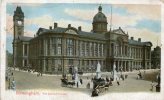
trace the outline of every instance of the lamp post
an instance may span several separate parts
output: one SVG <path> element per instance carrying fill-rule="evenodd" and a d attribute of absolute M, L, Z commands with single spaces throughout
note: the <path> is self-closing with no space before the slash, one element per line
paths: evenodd
<path fill-rule="evenodd" d="M 93 70 L 94 66 L 92 64 L 91 68 L 92 74 L 92 78 L 93 76 Z"/>

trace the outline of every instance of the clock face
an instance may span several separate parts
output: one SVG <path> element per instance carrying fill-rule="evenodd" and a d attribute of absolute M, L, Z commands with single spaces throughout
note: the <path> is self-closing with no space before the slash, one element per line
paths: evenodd
<path fill-rule="evenodd" d="M 22 21 L 18 21 L 18 25 L 22 25 Z"/>

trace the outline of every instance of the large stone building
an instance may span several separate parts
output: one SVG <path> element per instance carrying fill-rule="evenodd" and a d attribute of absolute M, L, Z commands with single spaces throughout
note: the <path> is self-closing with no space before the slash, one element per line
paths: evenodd
<path fill-rule="evenodd" d="M 13 17 L 14 25 L 14 41 L 13 39 L 14 66 L 21 68 L 31 68 L 44 73 L 67 73 L 69 68 L 73 66 L 77 66 L 79 70 L 86 72 L 92 71 L 96 66 L 98 62 L 102 65 L 101 70 L 104 71 L 111 71 L 113 67 L 114 62 L 116 64 L 116 68 L 119 72 L 122 68 L 123 71 L 131 71 L 135 69 L 146 69 L 151 68 L 151 50 L 152 42 L 141 42 L 141 38 L 135 41 L 133 37 L 129 38 L 129 35 L 123 31 L 120 27 L 114 30 L 108 30 L 108 23 L 105 14 L 103 14 L 101 5 L 99 6 L 97 14 L 93 18 L 93 22 L 92 24 L 93 28 L 91 32 L 87 32 L 83 31 L 81 25 L 77 29 L 69 24 L 67 28 L 59 27 L 57 23 L 54 23 L 53 27 L 51 26 L 47 29 L 43 28 L 39 28 L 37 32 L 34 37 L 28 37 L 24 36 L 24 14 L 21 9 L 21 7 L 17 7 Z"/>
<path fill-rule="evenodd" d="M 156 69 L 154 68 L 159 68 L 160 70 L 161 65 L 160 67 L 161 63 L 161 48 L 158 46 L 153 49 L 155 50 L 152 50 L 151 55 L 152 60 L 151 58 L 152 69 L 153 68 Z"/>

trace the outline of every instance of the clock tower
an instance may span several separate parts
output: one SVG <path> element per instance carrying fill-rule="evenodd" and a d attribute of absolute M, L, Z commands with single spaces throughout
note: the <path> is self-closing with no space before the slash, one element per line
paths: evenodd
<path fill-rule="evenodd" d="M 14 11 L 13 21 L 14 27 L 14 40 L 18 38 L 18 36 L 23 36 L 24 34 L 24 14 L 21 9 L 21 7 L 17 6 L 16 11 Z"/>
<path fill-rule="evenodd" d="M 17 37 L 24 36 L 24 13 L 22 11 L 21 7 L 17 6 L 16 10 L 14 11 L 13 22 L 13 31 L 14 35 L 13 44 L 13 65 L 14 67 L 18 67 L 18 53 L 19 55 L 18 46 L 18 40 L 19 38 Z"/>

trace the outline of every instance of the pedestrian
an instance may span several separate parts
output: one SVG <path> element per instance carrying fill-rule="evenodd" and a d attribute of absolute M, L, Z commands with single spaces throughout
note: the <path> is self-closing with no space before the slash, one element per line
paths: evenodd
<path fill-rule="evenodd" d="M 88 81 L 87 85 L 87 89 L 90 89 L 90 83 Z"/>
<path fill-rule="evenodd" d="M 128 75 L 126 73 L 125 78 L 126 80 L 128 76 Z"/>
<path fill-rule="evenodd" d="M 112 84 L 112 80 L 110 80 L 109 83 L 110 86 L 114 85 Z"/>
<path fill-rule="evenodd" d="M 11 89 L 15 90 L 16 88 L 16 84 L 14 78 L 11 84 Z"/>
<path fill-rule="evenodd" d="M 108 84 L 109 80 L 108 76 L 106 76 L 106 77 L 106 81 Z"/>
<path fill-rule="evenodd" d="M 152 81 L 151 85 L 151 89 L 149 90 L 153 91 L 154 85 L 155 85 L 153 81 Z"/>
<path fill-rule="evenodd" d="M 117 84 L 119 87 L 120 84 L 118 80 L 117 79 Z"/>
<path fill-rule="evenodd" d="M 80 83 L 83 84 L 83 82 L 81 78 L 80 79 Z"/>
<path fill-rule="evenodd" d="M 77 83 L 77 89 L 79 86 L 78 81 Z"/>

